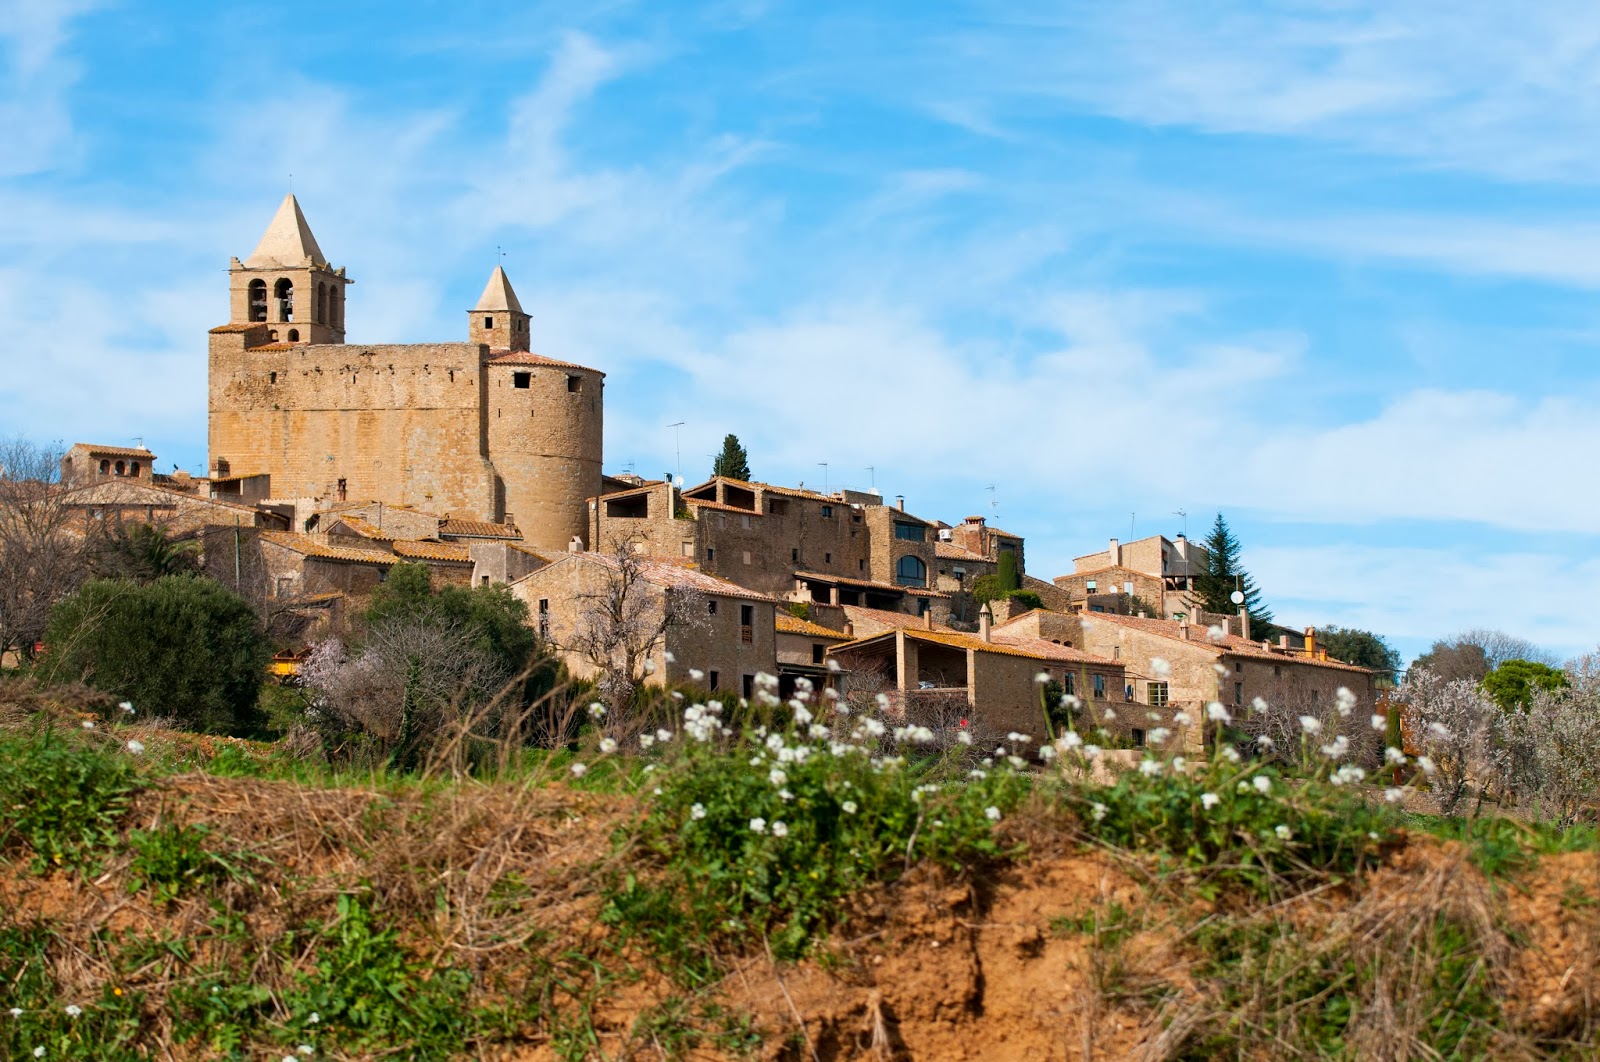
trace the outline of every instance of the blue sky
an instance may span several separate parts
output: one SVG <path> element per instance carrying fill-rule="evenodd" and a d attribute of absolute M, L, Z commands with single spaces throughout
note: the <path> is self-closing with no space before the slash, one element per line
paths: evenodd
<path fill-rule="evenodd" d="M 349 268 L 351 341 L 454 339 L 501 246 L 540 351 L 607 370 L 607 467 L 657 475 L 674 467 L 672 422 L 681 421 L 684 475 L 702 476 L 725 431 L 740 434 L 760 479 L 878 487 L 930 519 L 981 513 L 1029 539 L 1029 571 L 1048 578 L 1113 536 L 1202 531 L 1223 511 L 1280 622 L 1370 627 L 1412 654 L 1464 627 L 1496 626 L 1569 654 L 1600 641 L 1600 501 L 1589 465 L 1600 448 L 1600 7 L 1557 0 L 1536 5 L 1430 2 L 933 4 L 149 4 L 0 0 L 0 432 L 64 441 L 147 442 L 164 460 L 198 470 L 205 462 L 205 329 L 225 320 L 227 258 L 249 253 L 290 181 L 330 259 Z"/>

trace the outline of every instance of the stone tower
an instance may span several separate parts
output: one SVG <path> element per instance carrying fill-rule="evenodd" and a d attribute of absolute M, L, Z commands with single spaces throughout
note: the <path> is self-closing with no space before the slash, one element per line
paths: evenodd
<path fill-rule="evenodd" d="M 350 283 L 343 268 L 334 269 L 324 257 L 293 194 L 286 195 L 253 253 L 242 262 L 235 257 L 230 264 L 230 325 L 267 324 L 270 340 L 291 343 L 332 344 L 344 342 L 344 286 Z"/>
<path fill-rule="evenodd" d="M 469 341 L 484 344 L 494 350 L 525 351 L 530 350 L 529 329 L 529 316 L 524 313 L 503 269 L 497 264 L 475 308 L 469 311 Z"/>

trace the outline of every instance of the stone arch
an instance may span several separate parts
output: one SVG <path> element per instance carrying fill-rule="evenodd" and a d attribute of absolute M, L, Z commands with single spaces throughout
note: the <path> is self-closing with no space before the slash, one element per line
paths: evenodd
<path fill-rule="evenodd" d="M 288 342 L 298 342 L 300 339 L 300 334 L 298 329 L 289 329 L 287 335 Z"/>
<path fill-rule="evenodd" d="M 317 289 L 315 321 L 319 323 L 329 323 L 328 289 L 326 283 L 319 283 Z"/>
<path fill-rule="evenodd" d="M 99 473 L 102 475 L 106 475 L 110 473 L 111 464 L 109 459 L 102 459 L 99 463 Z"/>
<path fill-rule="evenodd" d="M 899 558 L 896 565 L 896 582 L 902 585 L 917 586 L 926 586 L 926 564 L 919 558 L 913 555 L 907 554 Z"/>
<path fill-rule="evenodd" d="M 287 278 L 281 278 L 276 281 L 274 288 L 274 296 L 277 303 L 278 316 L 277 320 L 281 322 L 293 321 L 293 282 Z"/>
<path fill-rule="evenodd" d="M 268 306 L 267 285 L 264 280 L 259 278 L 251 281 L 248 286 L 248 310 L 247 319 L 251 322 L 265 322 L 268 318 Z"/>

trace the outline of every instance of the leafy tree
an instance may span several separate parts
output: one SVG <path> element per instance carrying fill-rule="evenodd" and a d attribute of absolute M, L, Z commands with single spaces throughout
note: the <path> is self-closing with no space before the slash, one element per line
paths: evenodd
<path fill-rule="evenodd" d="M 1229 528 L 1222 514 L 1218 513 L 1212 529 L 1205 543 L 1206 561 L 1196 579 L 1196 590 L 1206 611 L 1221 614 L 1235 613 L 1238 607 L 1231 602 L 1231 595 L 1236 590 L 1241 590 L 1253 630 L 1272 623 L 1273 615 L 1262 601 L 1261 594 L 1250 575 L 1241 567 L 1241 545 Z"/>
<path fill-rule="evenodd" d="M 103 578 L 125 578 L 140 582 L 149 582 L 164 576 L 198 574 L 200 544 L 195 540 L 178 541 L 171 539 L 164 528 L 148 523 L 113 523 L 94 537 L 89 548 L 90 566 L 94 574 Z"/>
<path fill-rule="evenodd" d="M 1531 702 L 1534 691 L 1540 689 L 1553 692 L 1566 687 L 1569 680 L 1564 672 L 1541 662 L 1518 659 L 1511 659 L 1502 663 L 1487 674 L 1482 681 L 1483 688 L 1495 701 L 1503 712 L 1524 711 Z"/>
<path fill-rule="evenodd" d="M 40 672 L 49 681 L 80 681 L 133 702 L 144 716 L 167 718 L 188 729 L 211 733 L 248 733 L 258 728 L 257 699 L 271 653 L 254 612 L 246 601 L 212 580 L 188 576 L 165 576 L 143 584 L 128 580 L 92 580 L 54 608 L 45 636 L 47 648 Z"/>
<path fill-rule="evenodd" d="M 1384 638 L 1370 631 L 1330 626 L 1319 632 L 1318 642 L 1333 658 L 1377 671 L 1394 671 L 1400 669 L 1402 661 L 1399 653 Z"/>
<path fill-rule="evenodd" d="M 1035 610 L 1043 607 L 1043 601 L 1036 591 L 1019 589 L 1011 591 L 1005 595 L 1006 598 L 1016 603 L 1025 610 Z"/>
<path fill-rule="evenodd" d="M 725 438 L 721 452 L 714 460 L 712 475 L 747 481 L 751 478 L 747 452 L 736 435 L 729 433 Z"/>

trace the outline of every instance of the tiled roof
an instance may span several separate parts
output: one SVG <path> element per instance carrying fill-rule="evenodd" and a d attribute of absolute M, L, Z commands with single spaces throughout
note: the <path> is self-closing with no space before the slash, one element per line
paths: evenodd
<path fill-rule="evenodd" d="M 683 500 L 685 504 L 696 507 L 755 516 L 764 516 L 759 511 L 726 504 L 704 499 L 684 497 Z"/>
<path fill-rule="evenodd" d="M 923 617 L 894 611 L 853 605 L 841 605 L 847 620 L 859 627 L 864 620 L 899 629 L 924 628 L 925 624 Z M 947 626 L 935 624 L 935 630 L 953 630 Z"/>
<path fill-rule="evenodd" d="M 686 490 L 691 491 L 701 490 L 719 481 L 735 487 L 753 491 L 759 490 L 771 494 L 806 498 L 827 503 L 846 504 L 840 494 L 827 494 L 801 488 L 790 488 L 764 483 L 741 480 L 729 477 L 711 477 L 713 478 Z"/>
<path fill-rule="evenodd" d="M 265 323 L 252 323 L 248 324 L 227 324 L 211 328 L 209 331 L 212 334 L 218 334 L 241 333 L 249 331 L 255 328 L 262 328 L 266 327 Z"/>
<path fill-rule="evenodd" d="M 462 563 L 470 563 L 471 559 L 467 547 L 463 545 L 423 540 L 397 540 L 392 543 L 393 550 L 398 556 L 427 560 Z"/>
<path fill-rule="evenodd" d="M 268 474 L 263 472 L 249 472 L 243 473 L 231 474 L 227 476 L 214 476 L 208 477 L 208 482 L 213 485 L 223 483 L 236 482 Z"/>
<path fill-rule="evenodd" d="M 350 515 L 344 515 L 337 518 L 335 525 L 342 524 L 346 528 L 360 537 L 378 541 L 392 541 L 395 536 L 384 531 L 361 517 Z"/>
<path fill-rule="evenodd" d="M 1055 657 L 1048 657 L 1022 648 L 995 642 L 984 642 L 979 636 L 952 631 L 931 631 L 913 628 L 900 630 L 908 640 L 959 649 L 1032 659 L 1056 661 Z M 829 652 L 834 653 L 863 646 L 882 639 L 894 637 L 897 631 L 886 631 L 834 647 Z"/>
<path fill-rule="evenodd" d="M 843 640 L 847 637 L 841 632 L 795 616 L 782 609 L 777 611 L 775 625 L 778 633 L 800 635 L 810 637 L 839 639 Z"/>
<path fill-rule="evenodd" d="M 491 351 L 490 364 L 523 365 L 577 369 L 603 376 L 605 374 L 595 369 L 575 363 L 564 361 L 527 351 L 513 351 L 496 349 Z"/>
<path fill-rule="evenodd" d="M 140 448 L 129 448 L 110 446 L 102 446 L 90 443 L 78 443 L 72 448 L 83 447 L 94 455 L 104 455 L 130 457 L 149 459 L 155 456 L 149 449 Z"/>
<path fill-rule="evenodd" d="M 937 591 L 930 588 L 905 586 L 897 584 L 857 579 L 823 573 L 807 571 L 795 571 L 794 575 L 799 578 L 877 590 L 900 592 L 920 597 L 949 598 L 948 594 Z"/>
<path fill-rule="evenodd" d="M 450 517 L 443 522 L 439 529 L 440 536 L 449 537 L 465 537 L 499 539 L 522 539 L 522 533 L 514 526 L 487 521 L 472 520 Z"/>
<path fill-rule="evenodd" d="M 1042 658 L 1056 660 L 1064 663 L 1102 666 L 1121 670 L 1124 666 L 1119 662 L 1044 639 L 994 629 L 990 634 L 995 642 L 1026 650 Z"/>
<path fill-rule="evenodd" d="M 322 543 L 308 536 L 291 532 L 265 531 L 260 536 L 263 540 L 279 545 L 309 557 L 358 563 L 367 563 L 381 565 L 392 565 L 396 560 L 394 555 L 384 551 L 335 546 Z"/>
<path fill-rule="evenodd" d="M 554 560 L 557 555 L 553 555 L 542 552 L 528 546 L 521 542 L 509 541 L 507 543 L 508 548 L 513 549 L 517 551 L 536 558 L 548 564 Z"/>
<path fill-rule="evenodd" d="M 1368 669 L 1333 659 L 1310 658 L 1301 653 L 1285 652 L 1264 647 L 1261 643 L 1247 640 L 1229 633 L 1219 638 L 1212 637 L 1206 627 L 1191 624 L 1188 639 L 1183 638 L 1180 626 L 1176 621 L 1098 613 L 1086 613 L 1082 618 L 1084 623 L 1105 622 L 1181 642 L 1216 655 L 1228 654 L 1270 660 L 1274 662 L 1331 668 L 1363 674 L 1371 674 Z"/>
<path fill-rule="evenodd" d="M 990 559 L 981 554 L 951 542 L 940 541 L 935 542 L 935 556 L 942 559 L 959 560 L 984 563 L 992 563 Z"/>

